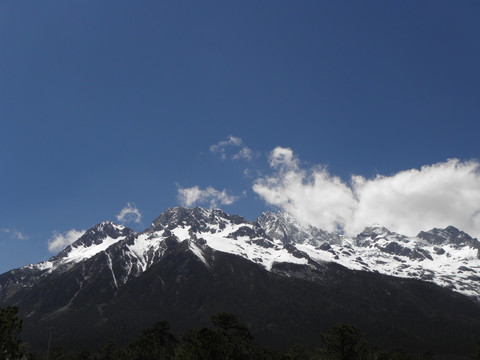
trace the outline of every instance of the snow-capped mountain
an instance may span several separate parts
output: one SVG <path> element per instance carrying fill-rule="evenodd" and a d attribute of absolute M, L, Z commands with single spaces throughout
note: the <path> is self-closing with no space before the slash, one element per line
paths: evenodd
<path fill-rule="evenodd" d="M 48 260 L 37 264 L 30 264 L 18 269 L 15 269 L 0 276 L 0 301 L 4 301 L 20 289 L 31 287 L 38 283 L 42 279 L 50 277 L 54 277 L 66 272 L 84 260 L 88 259 L 101 252 L 119 241 L 135 235 L 134 231 L 122 225 L 117 225 L 109 221 L 105 221 L 96 225 L 90 229 L 76 241 Z"/>
<path fill-rule="evenodd" d="M 338 318 L 356 321 L 378 330 L 378 337 L 386 336 L 376 322 L 389 318 L 392 323 L 398 322 L 398 336 L 409 338 L 409 332 L 418 337 L 418 326 L 404 330 L 404 312 L 409 311 L 427 324 L 432 315 L 462 330 L 458 333 L 480 334 L 479 241 L 453 227 L 423 231 L 413 238 L 398 234 L 378 225 L 368 227 L 356 236 L 352 237 L 331 233 L 302 223 L 285 213 L 265 212 L 255 222 L 214 209 L 174 207 L 168 209 L 154 220 L 149 228 L 140 233 L 108 221 L 94 226 L 75 242 L 47 261 L 23 267 L 0 275 L 0 304 L 16 304 L 24 311 L 27 336 L 34 339 L 52 323 L 61 328 L 67 342 L 83 336 L 87 342 L 108 332 L 120 332 L 118 339 L 125 341 L 153 318 L 173 318 L 178 329 L 190 327 L 192 323 L 199 324 L 213 312 L 227 308 L 251 317 L 250 321 L 273 342 L 281 342 L 274 327 L 299 322 L 289 333 L 293 340 L 301 335 L 306 323 L 315 331 L 323 324 Z M 77 323 L 75 330 L 67 326 L 73 321 Z M 279 320 L 271 320 L 272 312 Z M 90 330 L 80 334 L 82 328 Z M 468 319 L 468 327 L 462 319 Z"/>
<path fill-rule="evenodd" d="M 41 278 L 62 273 L 100 253 L 110 254 L 120 251 L 123 257 L 123 264 L 117 272 L 112 270 L 112 281 L 119 287 L 133 276 L 137 276 L 146 270 L 159 259 L 167 248 L 168 241 L 186 242 L 190 250 L 206 264 L 205 248 L 239 256 L 262 266 L 269 271 L 275 271 L 274 265 L 284 263 L 308 265 L 330 262 L 337 263 L 350 269 L 374 272 L 400 277 L 429 281 L 462 293 L 480 302 L 480 260 L 479 256 L 480 242 L 467 234 L 451 226 L 445 229 L 434 229 L 420 232 L 416 237 L 409 237 L 392 232 L 379 225 L 369 226 L 354 238 L 332 233 L 301 223 L 286 213 L 265 212 L 255 221 L 248 221 L 239 215 L 230 215 L 218 209 L 212 209 L 175 207 L 167 210 L 154 220 L 148 229 L 138 234 L 129 228 L 106 221 L 95 226 L 57 255 L 42 263 L 31 265 L 9 272 L 9 280 L 0 284 L 3 298 L 8 296 L 6 289 L 33 285 Z"/>
<path fill-rule="evenodd" d="M 467 234 L 451 226 L 444 229 L 435 229 L 420 232 L 416 237 L 410 237 L 392 232 L 384 227 L 377 225 L 366 227 L 361 233 L 354 237 L 341 236 L 332 233 L 328 233 L 310 226 L 306 227 L 284 213 L 270 214 L 260 216 L 259 221 L 272 239 L 280 239 L 285 243 L 293 243 L 297 249 L 308 255 L 312 259 L 318 261 L 331 261 L 342 265 L 350 269 L 377 272 L 398 277 L 413 278 L 433 282 L 439 285 L 462 293 L 480 301 L 480 261 L 479 256 L 480 242 Z M 268 221 L 263 220 L 268 217 Z"/>

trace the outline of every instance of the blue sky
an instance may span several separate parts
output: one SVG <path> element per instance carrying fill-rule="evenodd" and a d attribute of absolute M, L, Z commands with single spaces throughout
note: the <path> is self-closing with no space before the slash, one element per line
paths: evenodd
<path fill-rule="evenodd" d="M 448 222 L 480 237 L 480 182 L 479 178 L 480 90 L 480 4 L 476 1 L 435 1 L 142 1 L 2 1 L 0 9 L 0 272 L 43 260 L 55 253 L 57 246 L 103 220 L 117 221 L 140 231 L 168 207 L 179 205 L 215 206 L 253 220 L 265 210 L 283 209 L 317 226 L 353 233 L 367 222 L 383 222 L 394 230 L 414 233 L 419 228 L 442 227 Z"/>

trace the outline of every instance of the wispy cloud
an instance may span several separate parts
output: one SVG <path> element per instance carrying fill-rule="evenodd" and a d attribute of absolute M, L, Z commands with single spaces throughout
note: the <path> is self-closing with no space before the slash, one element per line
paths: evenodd
<path fill-rule="evenodd" d="M 48 240 L 48 250 L 51 252 L 57 252 L 63 249 L 77 240 L 85 233 L 85 230 L 77 230 L 73 229 L 63 233 L 61 233 L 54 231 L 51 239 Z"/>
<path fill-rule="evenodd" d="M 0 230 L 3 231 L 1 232 L 7 233 L 13 238 L 17 240 L 25 240 L 29 238 L 18 230 L 5 228 Z"/>
<path fill-rule="evenodd" d="M 194 186 L 189 188 L 183 188 L 178 185 L 178 199 L 181 204 L 185 206 L 193 206 L 199 204 L 208 204 L 212 208 L 216 207 L 219 205 L 229 205 L 238 200 L 238 196 L 228 195 L 225 189 L 221 191 L 217 190 L 212 187 L 208 187 L 202 190 L 198 186 Z"/>
<path fill-rule="evenodd" d="M 341 229 L 350 234 L 358 233 L 368 224 L 379 223 L 395 231 L 409 235 L 416 235 L 420 230 L 453 225 L 477 237 L 480 235 L 480 163 L 476 161 L 463 162 L 457 159 L 451 159 L 445 162 L 424 166 L 420 169 L 411 169 L 389 176 L 378 175 L 370 180 L 360 176 L 352 176 L 350 183 L 346 183 L 338 177 L 331 175 L 324 166 L 316 166 L 306 169 L 301 167 L 300 161 L 290 148 L 277 147 L 270 153 L 269 162 L 272 170 L 271 174 L 255 179 L 252 189 L 268 204 L 281 208 L 299 219 L 327 230 L 336 230 Z"/>
<path fill-rule="evenodd" d="M 227 139 L 216 144 L 210 146 L 210 151 L 219 154 L 222 159 L 227 159 L 227 148 L 242 148 L 230 157 L 233 159 L 236 160 L 244 159 L 242 160 L 250 160 L 255 157 L 256 153 L 248 147 L 244 146 L 243 142 L 241 138 L 230 135 Z"/>
<path fill-rule="evenodd" d="M 243 159 L 246 160 L 252 160 L 255 154 L 254 153 L 251 149 L 245 146 L 246 147 L 244 147 L 234 155 L 233 155 L 232 159 L 237 160 Z"/>
<path fill-rule="evenodd" d="M 124 223 L 137 223 L 137 224 L 141 223 L 141 218 L 142 216 L 140 212 L 134 203 L 128 202 L 126 206 L 122 209 L 118 215 L 116 215 L 117 221 Z"/>

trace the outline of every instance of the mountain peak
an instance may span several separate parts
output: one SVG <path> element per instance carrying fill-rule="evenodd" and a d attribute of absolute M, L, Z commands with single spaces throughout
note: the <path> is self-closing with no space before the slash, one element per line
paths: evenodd
<path fill-rule="evenodd" d="M 387 233 L 391 233 L 390 230 L 383 226 L 379 224 L 375 223 L 376 224 L 373 224 L 366 226 L 362 232 L 362 233 L 379 234 Z"/>
<path fill-rule="evenodd" d="M 115 239 L 121 236 L 126 236 L 134 231 L 122 225 L 118 225 L 110 221 L 103 221 L 85 232 L 79 239 L 72 244 L 72 247 L 85 246 L 90 246 L 93 244 L 99 245 L 105 238 L 109 237 Z"/>
<path fill-rule="evenodd" d="M 428 231 L 421 231 L 416 237 L 423 239 L 432 244 L 437 245 L 453 244 L 456 245 L 468 245 L 474 247 L 480 248 L 480 242 L 475 238 L 473 238 L 469 235 L 453 226 L 449 226 L 443 229 L 435 228 Z"/>
<path fill-rule="evenodd" d="M 200 207 L 191 208 L 183 207 L 171 207 L 157 217 L 153 222 L 148 231 L 151 232 L 159 231 L 165 229 L 171 229 L 180 226 L 190 226 L 195 231 L 207 228 L 210 225 L 217 225 L 221 228 L 227 223 L 232 222 L 238 224 L 244 222 L 248 222 L 244 218 L 238 215 L 230 215 L 219 209 L 210 209 L 210 210 Z"/>
<path fill-rule="evenodd" d="M 406 241 L 407 237 L 396 233 L 391 231 L 385 227 L 378 224 L 373 224 L 364 228 L 362 232 L 355 237 L 355 241 L 356 245 L 363 247 L 369 246 L 373 244 L 378 244 L 379 241 L 385 242 L 398 241 L 402 242 Z"/>
<path fill-rule="evenodd" d="M 116 241 L 135 234 L 135 232 L 131 229 L 122 225 L 118 225 L 110 221 L 104 221 L 97 224 L 88 230 L 78 239 L 59 253 L 59 254 L 51 258 L 50 261 L 62 260 L 67 261 L 74 259 L 80 260 L 102 250 L 108 245 L 115 243 Z M 88 252 L 87 249 L 91 249 Z"/>
<path fill-rule="evenodd" d="M 285 245 L 290 243 L 307 244 L 318 246 L 324 243 L 339 243 L 341 240 L 338 234 L 328 232 L 310 225 L 303 223 L 286 212 L 282 212 L 280 211 L 275 213 L 268 211 L 262 214 L 257 220 L 257 221 L 271 239 L 279 241 Z"/>

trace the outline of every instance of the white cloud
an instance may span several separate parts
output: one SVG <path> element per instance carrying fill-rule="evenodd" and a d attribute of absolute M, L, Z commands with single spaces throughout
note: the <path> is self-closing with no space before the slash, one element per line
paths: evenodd
<path fill-rule="evenodd" d="M 352 178 L 352 182 L 358 202 L 358 207 L 351 225 L 352 229 L 358 229 L 370 219 L 400 232 L 413 235 L 422 230 L 452 225 L 475 236 L 480 236 L 480 224 L 478 220 L 478 215 L 480 211 L 480 164 L 474 161 L 462 162 L 456 159 L 451 159 L 445 162 L 423 167 L 419 170 L 415 169 L 403 171 L 389 177 L 381 176 L 368 180 L 359 176 Z"/>
<path fill-rule="evenodd" d="M 224 148 L 228 146 L 241 146 L 242 144 L 242 139 L 231 135 L 229 135 L 227 140 L 223 141 L 221 141 L 218 143 L 209 147 L 212 152 L 217 152 Z"/>
<path fill-rule="evenodd" d="M 77 240 L 85 233 L 85 230 L 77 230 L 73 229 L 63 233 L 59 233 L 55 231 L 53 233 L 52 238 L 48 240 L 48 250 L 51 252 L 57 252 L 63 249 Z"/>
<path fill-rule="evenodd" d="M 244 147 L 232 157 L 232 159 L 237 160 L 241 159 L 250 160 L 254 157 L 254 152 L 249 148 L 245 146 L 246 147 Z"/>
<path fill-rule="evenodd" d="M 236 201 L 239 198 L 236 196 L 228 195 L 225 189 L 221 191 L 217 190 L 212 187 L 208 187 L 203 190 L 196 186 L 188 188 L 183 188 L 178 185 L 178 198 L 180 203 L 184 206 L 193 206 L 197 204 L 203 204 L 208 203 L 211 208 L 217 207 L 219 205 L 229 205 Z"/>
<path fill-rule="evenodd" d="M 270 166 L 276 170 L 272 175 L 254 181 L 253 190 L 269 204 L 281 208 L 300 220 L 330 231 L 334 231 L 344 227 L 353 215 L 355 205 L 351 189 L 338 178 L 331 176 L 325 168 L 317 167 L 308 172 L 300 168 L 299 161 L 294 155 L 292 149 L 276 147 L 271 153 L 269 159 Z"/>
<path fill-rule="evenodd" d="M 1 229 L 2 232 L 10 234 L 11 237 L 18 240 L 26 240 L 28 237 L 20 232 L 14 229 L 10 229 L 4 228 L 6 229 Z"/>
<path fill-rule="evenodd" d="M 244 160 L 251 160 L 255 156 L 256 156 L 255 152 L 246 146 L 242 146 L 243 142 L 241 138 L 235 137 L 230 135 L 227 139 L 216 144 L 210 146 L 210 151 L 212 152 L 219 153 L 222 159 L 227 159 L 227 147 L 234 147 L 236 148 L 241 147 L 241 149 L 231 156 L 232 159 L 237 160 L 243 159 Z"/>
<path fill-rule="evenodd" d="M 299 164 L 299 160 L 297 158 L 293 153 L 292 149 L 288 148 L 276 147 L 270 154 L 269 159 L 269 163 L 272 168 L 276 168 L 282 171 L 294 170 L 298 169 Z"/>
<path fill-rule="evenodd" d="M 210 146 L 210 151 L 219 153 L 222 159 L 226 159 L 226 148 L 230 146 L 238 147 L 242 145 L 242 139 L 234 136 L 230 135 L 227 140 L 223 141 L 220 141 L 219 143 Z"/>
<path fill-rule="evenodd" d="M 253 190 L 269 204 L 281 208 L 300 220 L 331 231 L 340 228 L 350 234 L 355 234 L 361 231 L 364 227 L 373 223 L 379 223 L 394 231 L 409 235 L 415 235 L 422 230 L 452 225 L 476 237 L 480 236 L 480 164 L 476 161 L 462 162 L 456 159 L 423 167 L 419 170 L 415 169 L 403 171 L 391 176 L 378 176 L 372 179 L 366 179 L 361 176 L 352 176 L 350 185 L 331 175 L 324 167 L 316 166 L 309 169 L 302 169 L 298 160 L 291 149 L 278 147 L 270 153 L 269 163 L 273 171 L 271 175 L 259 178 L 254 181 Z"/>
<path fill-rule="evenodd" d="M 141 222 L 141 218 L 142 216 L 140 212 L 134 203 L 128 202 L 126 206 L 122 209 L 118 215 L 116 215 L 117 221 L 124 223 L 135 223 L 139 224 Z"/>

